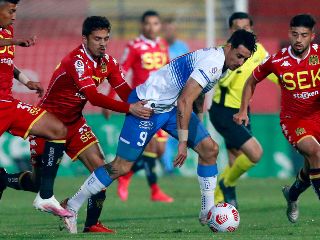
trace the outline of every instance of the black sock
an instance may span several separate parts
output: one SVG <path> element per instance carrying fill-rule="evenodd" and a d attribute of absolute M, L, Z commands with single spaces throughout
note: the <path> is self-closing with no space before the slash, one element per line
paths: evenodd
<path fill-rule="evenodd" d="M 88 199 L 87 211 L 87 215 L 85 224 L 85 228 L 96 224 L 97 223 L 99 218 L 102 211 L 103 205 L 104 200 L 105 202 L 106 196 L 106 191 L 104 190 L 97 194 L 92 196 Z"/>
<path fill-rule="evenodd" d="M 142 169 L 144 169 L 144 161 L 143 156 L 144 158 L 143 154 L 137 161 L 136 160 L 134 164 L 131 169 L 134 173 L 135 173 L 141 170 Z"/>
<path fill-rule="evenodd" d="M 53 192 L 54 182 L 59 166 L 60 161 L 63 155 L 63 152 L 65 148 L 65 143 L 56 142 L 52 141 L 47 141 L 45 145 L 44 154 L 43 152 L 42 161 L 42 173 L 40 191 L 40 197 L 44 199 L 47 199 L 53 196 Z"/>
<path fill-rule="evenodd" d="M 152 157 L 143 156 L 144 163 L 144 167 L 146 172 L 146 175 L 149 186 L 151 186 L 156 183 L 157 183 L 157 176 L 155 172 L 156 158 Z"/>
<path fill-rule="evenodd" d="M 295 182 L 294 182 L 290 188 L 289 193 L 289 199 L 292 201 L 297 201 L 298 198 L 300 194 L 304 192 L 311 184 L 310 179 L 308 174 L 306 175 L 303 171 L 303 169 L 301 169 L 297 175 Z"/>
<path fill-rule="evenodd" d="M 320 199 L 320 168 L 313 168 L 315 169 L 310 169 L 309 171 L 309 175 L 313 188 L 319 199 Z"/>
<path fill-rule="evenodd" d="M 17 190 L 21 190 L 33 192 L 38 192 L 39 188 L 32 178 L 32 173 L 28 171 L 26 171 L 22 172 L 13 174 L 7 174 L 7 187 L 12 188 Z"/>

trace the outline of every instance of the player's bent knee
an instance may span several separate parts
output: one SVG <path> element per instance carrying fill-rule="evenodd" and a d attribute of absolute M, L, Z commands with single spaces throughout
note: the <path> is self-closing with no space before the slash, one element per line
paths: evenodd
<path fill-rule="evenodd" d="M 209 164 L 215 164 L 219 151 L 219 146 L 210 136 L 199 143 L 197 147 L 196 147 L 201 158 Z"/>

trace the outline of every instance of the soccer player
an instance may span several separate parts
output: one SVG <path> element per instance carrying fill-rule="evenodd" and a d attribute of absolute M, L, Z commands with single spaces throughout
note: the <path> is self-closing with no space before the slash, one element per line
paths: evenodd
<path fill-rule="evenodd" d="M 132 82 L 131 86 L 134 88 L 146 81 L 151 73 L 155 71 L 169 62 L 168 47 L 166 42 L 161 38 L 159 36 L 161 29 L 161 22 L 159 14 L 155 11 L 149 10 L 144 13 L 141 18 L 141 28 L 142 32 L 140 36 L 128 44 L 125 50 L 121 64 L 123 72 L 126 74 L 131 68 L 132 72 Z M 160 129 L 155 136 L 146 147 L 139 160 L 134 165 L 130 172 L 124 176 L 118 178 L 118 194 L 121 200 L 126 201 L 128 197 L 128 189 L 131 178 L 134 173 L 144 168 L 146 173 L 147 180 L 151 191 L 151 201 L 169 202 L 173 202 L 173 198 L 164 193 L 157 184 L 157 176 L 155 172 L 156 159 L 161 157 L 165 149 L 165 145 L 167 140 L 167 133 Z"/>
<path fill-rule="evenodd" d="M 105 165 L 103 153 L 101 152 L 97 139 L 91 130 L 82 114 L 82 110 L 88 101 L 92 104 L 99 107 L 111 109 L 118 112 L 129 113 L 142 119 L 148 119 L 152 112 L 151 109 L 143 107 L 144 101 L 138 101 L 130 104 L 126 102 L 117 101 L 107 97 L 97 91 L 97 86 L 107 79 L 110 84 L 123 101 L 127 100 L 131 89 L 125 81 L 119 65 L 115 59 L 105 53 L 110 34 L 111 26 L 109 21 L 104 17 L 93 16 L 86 19 L 83 24 L 82 33 L 82 44 L 65 56 L 59 64 L 53 74 L 47 92 L 41 100 L 39 106 L 44 109 L 53 114 L 67 126 L 68 131 L 66 145 L 66 152 L 72 160 L 80 159 L 90 172 L 99 167 Z M 33 167 L 33 172 L 24 172 L 13 175 L 9 175 L 8 179 L 18 178 L 21 181 L 8 183 L 9 187 L 29 191 L 37 191 L 40 185 L 39 178 L 43 173 L 41 170 L 41 158 L 44 153 L 44 139 L 37 137 L 30 138 L 31 160 Z M 98 220 L 102 210 L 102 205 L 106 197 L 105 191 L 101 191 L 90 198 L 88 202 L 87 217 L 85 225 L 84 232 L 111 232 L 113 231 L 103 226 Z M 30 176 L 32 182 L 25 182 L 23 177 L 26 175 Z M 68 229 L 71 233 L 76 233 L 78 229 Z"/>
<path fill-rule="evenodd" d="M 27 47 L 35 45 L 35 38 L 30 38 L 23 40 L 14 39 L 13 24 L 16 18 L 16 11 L 19 0 L 0 0 L 0 60 L 0 117 L 1 121 L 0 136 L 6 131 L 13 135 L 21 137 L 25 139 L 30 135 L 34 135 L 43 137 L 49 141 L 44 141 L 44 148 L 43 155 L 41 160 L 43 165 L 43 173 L 46 177 L 41 177 L 41 186 L 37 189 L 39 192 L 34 205 L 37 209 L 55 214 L 61 216 L 70 216 L 70 213 L 61 207 L 59 203 L 55 198 L 52 191 L 55 177 L 57 172 L 58 161 L 62 157 L 65 143 L 65 139 L 67 131 L 66 126 L 53 115 L 41 108 L 30 105 L 13 98 L 12 93 L 13 78 L 15 78 L 31 90 L 35 90 L 41 97 L 43 90 L 39 82 L 33 82 L 16 67 L 13 62 L 15 49 L 15 45 Z M 4 168 L 0 168 L 0 198 L 7 185 L 10 181 Z M 31 181 L 31 175 L 24 175 L 25 182 Z"/>
<path fill-rule="evenodd" d="M 280 124 L 284 134 L 287 139 L 304 157 L 307 163 L 300 171 L 294 183 L 291 187 L 285 186 L 282 191 L 287 202 L 287 218 L 293 223 L 297 221 L 299 213 L 297 203 L 299 195 L 307 189 L 311 183 L 317 195 L 320 199 L 320 144 L 319 146 L 320 134 L 319 124 L 320 116 L 320 97 L 319 93 L 320 79 L 320 49 L 318 44 L 312 43 L 315 37 L 314 30 L 315 21 L 312 16 L 305 14 L 293 16 L 290 22 L 289 34 L 290 46 L 282 49 L 277 53 L 271 56 L 267 61 L 256 68 L 246 82 L 243 92 L 241 106 L 239 112 L 234 115 L 234 120 L 239 124 L 248 124 L 247 109 L 251 98 L 258 83 L 271 73 L 273 73 L 280 79 L 281 91 L 281 101 Z"/>
<path fill-rule="evenodd" d="M 179 140 L 178 153 L 174 162 L 175 167 L 182 167 L 187 156 L 187 147 L 194 149 L 199 155 L 197 172 L 201 193 L 201 208 L 199 219 L 201 224 L 206 224 L 208 211 L 214 204 L 214 191 L 216 184 L 217 167 L 216 162 L 218 151 L 218 146 L 210 136 L 208 132 L 192 111 L 193 102 L 197 99 L 200 94 L 208 92 L 228 69 L 234 70 L 244 63 L 256 49 L 255 34 L 243 30 L 237 30 L 230 38 L 224 47 L 202 49 L 182 56 L 172 61 L 149 76 L 148 80 L 131 92 L 128 101 L 133 102 L 145 99 L 149 102 L 146 104 L 156 112 L 147 121 L 128 114 L 126 118 L 119 139 L 116 158 L 111 162 L 96 169 L 85 182 L 73 197 L 65 201 L 66 208 L 74 212 L 74 217 L 64 219 L 70 228 L 75 228 L 77 212 L 87 198 L 99 192 L 104 188 L 109 186 L 115 179 L 129 171 L 155 133 L 161 128 Z"/>
<path fill-rule="evenodd" d="M 215 203 L 227 202 L 233 205 L 237 208 L 238 207 L 235 188 L 237 181 L 241 175 L 257 164 L 262 155 L 262 149 L 260 144 L 256 138 L 252 135 L 250 124 L 246 126 L 236 124 L 233 120 L 233 115 L 239 111 L 241 100 L 242 92 L 245 82 L 255 68 L 259 64 L 269 55 L 261 44 L 257 42 L 257 51 L 240 67 L 234 71 L 229 71 L 218 83 L 215 88 L 212 105 L 209 111 L 211 121 L 216 130 L 221 134 L 225 141 L 229 159 L 229 163 L 219 176 L 218 185 L 215 191 Z M 234 12 L 229 18 L 229 27 L 231 34 L 238 29 L 244 29 L 251 32 L 253 31 L 253 22 L 251 18 L 247 13 L 241 12 Z"/>

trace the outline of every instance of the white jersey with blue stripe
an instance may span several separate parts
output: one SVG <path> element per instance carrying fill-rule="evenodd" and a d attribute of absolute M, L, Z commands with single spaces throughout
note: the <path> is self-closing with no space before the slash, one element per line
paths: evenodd
<path fill-rule="evenodd" d="M 216 82 L 221 78 L 225 57 L 222 46 L 217 48 L 205 48 L 184 55 L 173 60 L 168 64 L 151 74 L 145 83 L 140 85 L 136 88 L 137 96 L 142 100 L 148 100 L 148 106 L 154 109 L 156 113 L 166 112 L 171 110 L 176 105 L 178 97 L 186 84 L 187 80 L 192 77 L 203 89 L 203 93 L 205 93 L 212 89 Z"/>

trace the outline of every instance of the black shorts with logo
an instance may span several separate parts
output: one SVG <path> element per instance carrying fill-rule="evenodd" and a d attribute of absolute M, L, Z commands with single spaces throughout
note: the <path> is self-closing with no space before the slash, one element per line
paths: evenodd
<path fill-rule="evenodd" d="M 209 111 L 210 119 L 214 127 L 222 136 L 224 138 L 227 149 L 235 148 L 238 149 L 248 140 L 252 137 L 252 133 L 250 123 L 248 126 L 240 125 L 236 124 L 233 120 L 233 115 L 238 113 L 239 109 L 226 107 L 222 105 L 217 104 L 213 102 L 211 107 Z M 250 120 L 250 113 L 249 118 Z"/>

